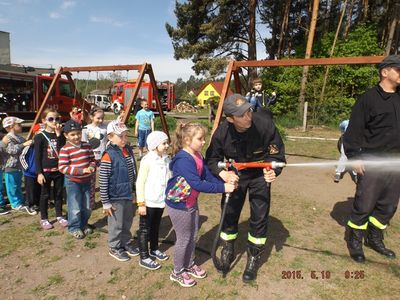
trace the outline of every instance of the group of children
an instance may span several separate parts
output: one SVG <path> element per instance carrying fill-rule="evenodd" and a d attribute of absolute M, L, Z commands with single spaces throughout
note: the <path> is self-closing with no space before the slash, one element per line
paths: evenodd
<path fill-rule="evenodd" d="M 138 173 L 132 147 L 128 143 L 128 129 L 120 120 L 111 121 L 107 126 L 103 124 L 104 110 L 94 107 L 90 113 L 91 123 L 83 128 L 80 122 L 72 119 L 61 125 L 61 119 L 56 110 L 46 109 L 42 116 L 42 127 L 36 126 L 34 140 L 26 141 L 19 135 L 23 129 L 20 124 L 23 120 L 9 116 L 3 120 L 3 127 L 9 132 L 0 143 L 1 153 L 7 153 L 7 160 L 4 170 L 8 196 L 12 209 L 23 210 L 33 214 L 40 210 L 40 226 L 46 230 L 54 228 L 48 217 L 48 207 L 51 186 L 53 186 L 54 199 L 57 221 L 61 226 L 68 228 L 69 233 L 78 239 L 92 233 L 92 229 L 88 224 L 95 198 L 96 169 L 99 168 L 99 184 L 103 213 L 107 215 L 109 255 L 120 261 L 128 261 L 130 257 L 140 255 L 139 265 L 147 269 L 156 270 L 162 266 L 155 260 L 163 261 L 169 258 L 167 254 L 158 249 L 158 239 L 161 219 L 166 206 L 176 234 L 176 241 L 174 249 L 174 268 L 169 278 L 185 287 L 190 287 L 196 284 L 193 278 L 204 278 L 208 274 L 202 268 L 195 264 L 194 255 L 199 223 L 198 196 L 200 192 L 215 193 L 232 192 L 235 187 L 216 178 L 210 173 L 201 155 L 201 150 L 205 142 L 205 128 L 197 123 L 182 124 L 176 129 L 173 150 L 174 157 L 171 161 L 167 153 L 169 148 L 168 136 L 160 131 L 145 130 L 145 145 L 141 136 L 142 149 L 146 145 L 149 151 L 142 159 Z M 136 204 L 139 216 L 138 247 L 133 247 L 131 229 Z M 26 195 L 28 206 L 24 205 L 21 189 L 22 172 L 19 166 L 20 156 L 24 166 Z M 68 217 L 67 221 L 62 214 L 62 203 L 64 186 L 66 190 Z M 153 127 L 153 117 L 149 116 L 149 125 Z M 0 198 L 2 209 L 6 210 L 3 199 Z"/>

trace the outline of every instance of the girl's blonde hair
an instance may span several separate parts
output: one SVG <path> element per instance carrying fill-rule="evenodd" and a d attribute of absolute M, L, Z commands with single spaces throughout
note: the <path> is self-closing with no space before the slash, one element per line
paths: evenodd
<path fill-rule="evenodd" d="M 59 117 L 60 115 L 56 109 L 49 107 L 50 108 L 46 108 L 42 113 L 41 118 L 42 120 L 46 119 L 47 115 L 50 113 L 56 113 Z"/>
<path fill-rule="evenodd" d="M 190 122 L 186 123 L 179 123 L 175 132 L 175 138 L 172 145 L 172 148 L 173 156 L 185 146 L 184 143 L 186 139 L 192 140 L 195 135 L 200 132 L 202 132 L 204 136 L 206 133 L 206 129 L 202 124 L 194 122 Z"/>

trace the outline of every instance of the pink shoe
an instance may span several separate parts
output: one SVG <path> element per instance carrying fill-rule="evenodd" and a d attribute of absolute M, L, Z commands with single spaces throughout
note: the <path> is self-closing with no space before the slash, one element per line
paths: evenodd
<path fill-rule="evenodd" d="M 176 274 L 175 271 L 172 271 L 171 275 L 170 273 L 170 280 L 177 282 L 182 286 L 185 287 L 191 287 L 195 285 L 196 283 L 196 281 L 192 279 L 188 273 L 183 271 L 183 272 Z"/>
<path fill-rule="evenodd" d="M 65 228 L 68 227 L 68 221 L 62 217 L 57 217 L 57 220 L 60 225 Z"/>
<path fill-rule="evenodd" d="M 54 228 L 52 224 L 46 219 L 47 220 L 40 220 L 40 224 L 43 230 L 48 230 Z"/>
<path fill-rule="evenodd" d="M 186 269 L 186 272 L 196 278 L 197 278 L 201 279 L 206 277 L 207 276 L 207 272 L 203 269 L 197 265 L 195 264 L 194 263 L 191 267 Z"/>

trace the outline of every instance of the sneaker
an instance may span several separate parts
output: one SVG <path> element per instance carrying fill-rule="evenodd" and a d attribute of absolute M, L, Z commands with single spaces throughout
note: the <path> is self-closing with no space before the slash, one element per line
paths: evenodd
<path fill-rule="evenodd" d="M 83 232 L 84 232 L 85 235 L 89 235 L 94 233 L 92 232 L 94 232 L 92 228 L 88 227 L 86 227 Z"/>
<path fill-rule="evenodd" d="M 46 219 L 47 220 L 42 220 L 41 219 L 40 224 L 42 228 L 42 229 L 47 230 L 54 228 L 52 224 Z"/>
<path fill-rule="evenodd" d="M 57 220 L 60 225 L 65 228 L 68 227 L 68 221 L 62 217 L 57 217 Z"/>
<path fill-rule="evenodd" d="M 173 281 L 177 282 L 183 287 L 191 287 L 195 285 L 196 283 L 196 281 L 192 279 L 188 273 L 183 271 L 184 272 L 178 273 L 178 274 L 173 271 L 170 275 L 170 280 Z"/>
<path fill-rule="evenodd" d="M 85 235 L 82 231 L 83 230 L 77 229 L 79 230 L 70 231 L 69 234 L 70 234 L 77 239 L 82 239 L 86 236 Z"/>
<path fill-rule="evenodd" d="M 24 206 L 24 208 L 29 215 L 37 215 L 38 213 L 37 211 L 33 209 L 33 207 Z"/>
<path fill-rule="evenodd" d="M 139 260 L 139 264 L 140 266 L 150 270 L 156 270 L 160 268 L 161 266 L 158 262 L 154 261 L 150 258 L 145 258 L 147 259 L 141 259 Z"/>
<path fill-rule="evenodd" d="M 139 250 L 138 248 L 133 246 L 130 244 L 129 244 L 124 247 L 125 252 L 131 257 L 134 257 L 139 255 Z"/>
<path fill-rule="evenodd" d="M 197 278 L 201 279 L 206 277 L 207 276 L 207 272 L 203 269 L 197 265 L 195 264 L 194 263 L 191 267 L 186 269 L 186 272 L 196 278 Z"/>
<path fill-rule="evenodd" d="M 38 212 L 40 211 L 40 209 L 38 205 L 34 205 L 33 204 L 32 209 Z"/>
<path fill-rule="evenodd" d="M 116 259 L 116 260 L 124 262 L 130 260 L 130 258 L 127 253 L 126 253 L 124 249 L 120 248 L 121 249 L 116 249 L 110 248 L 109 251 L 109 255 Z"/>
<path fill-rule="evenodd" d="M 336 173 L 334 178 L 334 182 L 336 183 L 340 183 L 339 182 L 341 178 L 341 173 Z"/>
<path fill-rule="evenodd" d="M 26 206 L 25 206 L 21 204 L 20 205 L 16 206 L 18 207 L 12 208 L 12 210 L 22 212 L 26 211 Z"/>
<path fill-rule="evenodd" d="M 10 213 L 9 209 L 8 211 L 7 208 L 4 206 L 0 206 L 0 215 L 4 215 Z"/>
<path fill-rule="evenodd" d="M 169 257 L 166 253 L 162 252 L 158 249 L 154 251 L 150 251 L 150 256 L 154 257 L 159 260 L 162 261 L 168 260 L 169 258 Z"/>

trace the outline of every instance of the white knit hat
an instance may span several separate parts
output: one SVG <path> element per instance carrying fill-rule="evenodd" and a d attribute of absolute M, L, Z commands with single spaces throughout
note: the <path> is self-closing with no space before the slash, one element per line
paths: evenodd
<path fill-rule="evenodd" d="M 164 132 L 160 131 L 154 131 L 149 134 L 147 138 L 147 144 L 148 148 L 150 151 L 155 149 L 162 143 L 167 140 L 168 140 L 168 137 Z"/>

